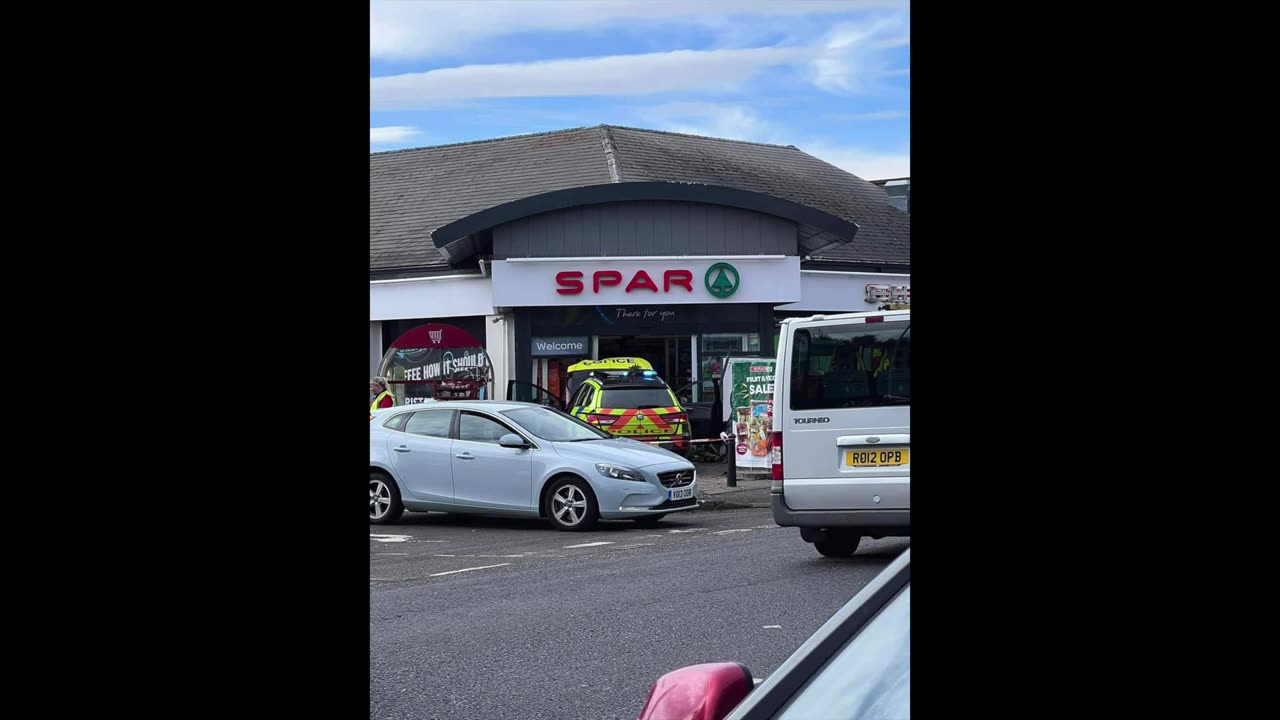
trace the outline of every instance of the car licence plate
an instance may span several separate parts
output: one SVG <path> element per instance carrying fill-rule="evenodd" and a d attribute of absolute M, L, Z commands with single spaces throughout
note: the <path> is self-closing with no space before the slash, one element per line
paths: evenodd
<path fill-rule="evenodd" d="M 691 498 L 693 497 L 694 487 L 687 487 L 685 488 L 675 489 L 669 490 L 668 496 L 668 500 L 678 500 Z"/>
<path fill-rule="evenodd" d="M 909 450 L 905 448 L 884 449 L 846 451 L 846 465 L 850 467 L 887 467 L 900 466 L 909 463 Z"/>

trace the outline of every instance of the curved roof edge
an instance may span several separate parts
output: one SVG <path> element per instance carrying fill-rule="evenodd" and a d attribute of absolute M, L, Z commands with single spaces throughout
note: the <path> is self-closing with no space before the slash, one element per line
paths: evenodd
<path fill-rule="evenodd" d="M 537 194 L 482 210 L 440 227 L 431 233 L 433 243 L 452 264 L 474 253 L 474 245 L 467 239 L 474 234 L 518 219 L 556 210 L 606 203 L 653 200 L 693 202 L 734 207 L 776 216 L 825 231 L 847 243 L 854 238 L 859 225 L 820 210 L 767 194 L 724 186 L 695 183 L 649 182 L 622 182 L 578 187 Z"/>

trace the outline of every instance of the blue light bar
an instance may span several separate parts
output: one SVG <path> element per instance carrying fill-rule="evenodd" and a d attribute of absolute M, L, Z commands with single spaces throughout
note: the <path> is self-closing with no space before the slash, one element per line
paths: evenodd
<path fill-rule="evenodd" d="M 645 377 L 649 377 L 656 376 L 656 371 L 650 370 L 646 370 L 642 371 L 642 373 Z"/>

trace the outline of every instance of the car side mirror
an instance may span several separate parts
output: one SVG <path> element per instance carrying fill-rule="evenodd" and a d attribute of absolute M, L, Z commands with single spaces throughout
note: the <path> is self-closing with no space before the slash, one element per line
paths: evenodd
<path fill-rule="evenodd" d="M 529 447 L 528 443 L 520 436 L 514 433 L 510 433 L 503 436 L 499 439 L 499 446 L 507 448 L 514 448 L 521 449 Z"/>
<path fill-rule="evenodd" d="M 688 666 L 671 672 L 658 679 L 649 693 L 638 720 L 723 720 L 744 699 L 754 686 L 750 671 L 739 663 L 708 663 Z"/>

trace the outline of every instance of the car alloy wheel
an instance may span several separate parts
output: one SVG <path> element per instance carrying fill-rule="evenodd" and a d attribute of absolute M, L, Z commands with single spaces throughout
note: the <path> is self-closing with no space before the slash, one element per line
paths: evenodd
<path fill-rule="evenodd" d="M 393 503 L 390 490 L 382 479 L 370 478 L 370 520 L 381 520 L 389 513 Z"/>
<path fill-rule="evenodd" d="M 559 522 L 566 527 L 575 527 L 580 524 L 587 513 L 588 505 L 586 496 L 576 485 L 568 484 L 561 487 L 554 492 L 551 499 L 551 505 L 552 513 Z"/>

